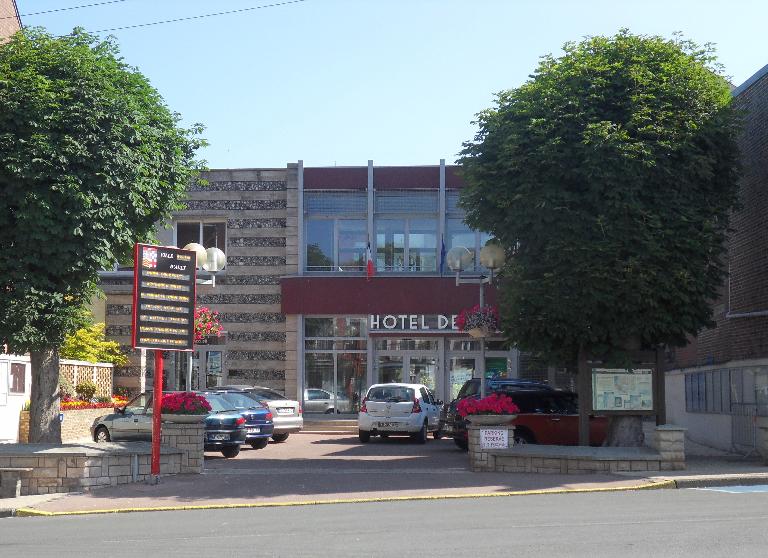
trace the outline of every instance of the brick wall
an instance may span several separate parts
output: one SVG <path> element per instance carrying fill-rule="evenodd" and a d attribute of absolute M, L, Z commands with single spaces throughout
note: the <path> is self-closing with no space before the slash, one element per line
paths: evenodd
<path fill-rule="evenodd" d="M 18 14 L 14 0 L 0 0 L 0 43 L 6 42 L 10 36 L 20 29 L 20 22 L 18 18 Z"/>
<path fill-rule="evenodd" d="M 727 256 L 730 272 L 730 283 L 723 286 L 721 297 L 713 309 L 716 327 L 702 331 L 686 348 L 675 350 L 668 355 L 667 364 L 670 368 L 681 368 L 768 357 L 768 316 L 726 318 L 728 311 L 732 314 L 768 311 L 768 179 L 768 71 L 742 91 L 736 91 L 735 104 L 745 113 L 744 126 L 739 142 L 742 155 L 743 175 L 740 192 L 741 209 L 733 213 L 731 220 L 732 233 L 729 238 Z"/>

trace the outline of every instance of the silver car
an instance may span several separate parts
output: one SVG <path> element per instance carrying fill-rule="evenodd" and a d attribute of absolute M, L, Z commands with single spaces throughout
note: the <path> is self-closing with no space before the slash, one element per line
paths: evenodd
<path fill-rule="evenodd" d="M 288 438 L 290 433 L 296 433 L 303 429 L 303 420 L 301 404 L 297 401 L 288 399 L 277 391 L 264 387 L 244 385 L 228 385 L 218 389 L 234 389 L 244 391 L 257 400 L 268 406 L 273 415 L 274 428 L 272 439 L 276 442 L 283 442 Z"/>

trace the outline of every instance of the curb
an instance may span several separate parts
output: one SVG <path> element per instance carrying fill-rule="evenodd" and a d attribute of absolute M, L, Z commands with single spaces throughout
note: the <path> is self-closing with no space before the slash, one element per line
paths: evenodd
<path fill-rule="evenodd" d="M 636 486 L 571 489 L 550 489 L 470 494 L 456 494 L 425 496 L 411 496 L 368 498 L 347 498 L 327 500 L 242 504 L 218 504 L 125 508 L 73 511 L 48 512 L 29 508 L 20 508 L 12 511 L 11 515 L 19 517 L 43 517 L 124 513 L 170 511 L 262 508 L 291 507 L 342 504 L 356 504 L 390 502 L 471 499 L 539 495 L 606 492 L 614 492 L 648 490 L 669 489 L 677 488 L 674 480 L 659 480 Z"/>

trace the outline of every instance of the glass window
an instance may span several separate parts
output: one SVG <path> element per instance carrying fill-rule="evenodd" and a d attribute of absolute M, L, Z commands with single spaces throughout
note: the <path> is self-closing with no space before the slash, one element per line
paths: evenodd
<path fill-rule="evenodd" d="M 311 340 L 305 340 L 305 349 L 310 350 L 332 350 L 334 347 L 334 341 L 331 339 L 315 339 Z"/>
<path fill-rule="evenodd" d="M 394 190 L 375 193 L 375 212 L 380 213 L 437 213 L 438 209 L 438 191 L 410 190 Z"/>
<path fill-rule="evenodd" d="M 402 383 L 404 374 L 403 371 L 403 357 L 399 356 L 388 356 L 382 355 L 378 357 L 377 370 L 378 383 Z"/>
<path fill-rule="evenodd" d="M 408 271 L 421 272 L 433 272 L 437 270 L 437 222 L 433 219 L 420 219 L 409 221 L 408 246 L 408 257 L 409 267 Z"/>
<path fill-rule="evenodd" d="M 329 317 L 316 318 L 308 317 L 305 320 L 305 337 L 309 338 L 314 337 L 334 337 L 334 319 Z"/>
<path fill-rule="evenodd" d="M 327 216 L 348 215 L 352 213 L 367 214 L 367 191 L 313 191 L 315 192 L 304 192 L 304 210 L 307 215 L 323 215 Z"/>
<path fill-rule="evenodd" d="M 334 220 L 317 219 L 306 221 L 306 267 L 308 271 L 335 271 L 333 254 L 334 238 Z"/>
<path fill-rule="evenodd" d="M 342 219 L 337 221 L 338 233 L 338 257 L 337 266 L 344 271 L 361 271 L 365 270 L 366 262 L 367 238 L 368 238 L 366 220 L 356 220 Z"/>
<path fill-rule="evenodd" d="M 217 247 L 226 253 L 226 224 L 223 222 L 204 222 L 197 221 L 193 222 L 180 222 L 176 223 L 176 245 L 181 248 L 190 243 L 196 243 L 200 244 L 206 248 Z"/>
<path fill-rule="evenodd" d="M 390 350 L 394 351 L 411 350 L 428 350 L 432 351 L 437 350 L 438 344 L 436 340 L 428 339 L 407 339 L 385 338 L 380 338 L 375 341 L 376 350 Z"/>
<path fill-rule="evenodd" d="M 23 363 L 11 363 L 10 382 L 9 389 L 10 393 L 25 393 L 25 379 L 26 365 Z"/>
<path fill-rule="evenodd" d="M 387 271 L 404 271 L 405 267 L 405 221 L 401 219 L 382 219 L 377 221 L 376 226 L 376 266 L 378 270 Z"/>

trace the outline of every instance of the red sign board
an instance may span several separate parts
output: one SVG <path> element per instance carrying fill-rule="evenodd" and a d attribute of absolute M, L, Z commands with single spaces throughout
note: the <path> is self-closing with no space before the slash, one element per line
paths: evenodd
<path fill-rule="evenodd" d="M 152 349 L 168 351 L 192 351 L 194 338 L 194 321 L 196 270 L 195 252 L 174 247 L 156 246 L 136 243 L 134 257 L 133 316 L 132 331 L 132 344 L 134 348 Z"/>

